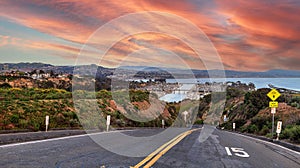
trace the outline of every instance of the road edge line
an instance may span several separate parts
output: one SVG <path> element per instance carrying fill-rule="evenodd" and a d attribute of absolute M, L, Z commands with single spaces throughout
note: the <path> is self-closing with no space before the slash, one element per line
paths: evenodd
<path fill-rule="evenodd" d="M 88 136 L 98 135 L 107 133 L 124 132 L 129 131 L 133 131 L 131 130 L 115 130 L 117 131 L 103 132 L 92 133 L 77 135 L 66 136 L 62 137 L 54 138 L 39 140 L 27 141 L 28 142 L 15 143 L 3 145 L 0 145 L 0 148 L 4 148 L 18 146 L 32 144 L 45 142 L 49 142 L 54 141 L 67 139 L 83 137 Z"/>
<path fill-rule="evenodd" d="M 251 138 L 250 139 L 259 141 L 266 144 L 275 146 L 286 150 L 297 154 L 300 155 L 300 152 L 290 149 L 284 146 L 282 146 L 278 144 L 274 143 L 264 140 L 250 136 L 248 136 L 243 134 L 227 131 L 226 132 L 237 135 L 247 138 Z"/>

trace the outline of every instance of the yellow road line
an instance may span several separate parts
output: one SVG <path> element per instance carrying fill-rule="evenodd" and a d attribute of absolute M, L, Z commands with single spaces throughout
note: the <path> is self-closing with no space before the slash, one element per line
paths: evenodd
<path fill-rule="evenodd" d="M 178 143 L 188 135 L 192 133 L 189 130 L 188 132 L 184 134 L 177 139 L 163 150 L 157 155 L 149 162 L 143 167 L 146 168 L 150 168 L 154 163 L 158 161 L 160 157 L 161 157 L 174 146 Z"/>
<path fill-rule="evenodd" d="M 171 143 L 181 136 L 182 136 L 183 133 L 180 134 L 171 140 L 161 146 L 153 152 L 150 154 L 144 159 L 136 165 L 133 167 L 131 168 L 138 168 L 143 165 L 151 159 L 164 148 Z"/>
<path fill-rule="evenodd" d="M 138 168 L 145 164 L 147 162 L 149 163 L 147 163 L 144 167 L 144 168 L 148 168 L 154 164 L 157 160 L 169 150 L 183 139 L 188 135 L 192 133 L 194 131 L 199 130 L 199 128 L 197 129 L 195 129 L 184 132 L 180 134 L 171 140 L 164 144 L 160 147 L 150 154 L 144 159 L 135 166 L 130 168 Z M 151 160 L 149 159 L 153 159 L 149 162 L 147 161 Z"/>

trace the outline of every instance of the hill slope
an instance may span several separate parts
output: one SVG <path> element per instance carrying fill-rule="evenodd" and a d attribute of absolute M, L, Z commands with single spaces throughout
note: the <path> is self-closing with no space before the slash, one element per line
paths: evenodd
<path fill-rule="evenodd" d="M 221 124 L 221 127 L 226 127 L 224 128 L 232 130 L 232 122 L 236 123 L 236 127 L 237 131 L 257 134 L 266 136 L 271 137 L 272 120 L 272 116 L 270 112 L 270 108 L 268 107 L 269 99 L 266 95 L 271 89 L 261 89 L 251 92 L 241 92 L 237 90 L 232 90 L 228 92 L 228 99 L 226 105 L 226 110 L 224 111 L 224 115 L 227 115 L 228 121 Z M 300 143 L 300 97 L 297 95 L 287 94 L 283 94 L 277 101 L 279 102 L 279 106 L 275 115 L 275 127 L 278 120 L 283 122 L 283 130 L 280 138 L 288 139 L 293 142 Z M 237 96 L 236 92 L 240 92 Z"/>

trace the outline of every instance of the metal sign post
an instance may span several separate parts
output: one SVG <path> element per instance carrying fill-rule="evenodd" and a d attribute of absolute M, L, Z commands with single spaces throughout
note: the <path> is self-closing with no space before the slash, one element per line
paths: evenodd
<path fill-rule="evenodd" d="M 278 106 L 278 102 L 274 101 L 279 97 L 280 97 L 281 94 L 275 89 L 273 89 L 266 95 L 273 101 L 269 102 L 269 107 L 271 107 L 272 121 L 272 138 L 273 140 L 274 126 L 274 114 L 276 113 L 276 109 Z"/>
<path fill-rule="evenodd" d="M 107 119 L 106 124 L 107 128 L 106 129 L 107 133 L 109 130 L 110 122 L 111 116 L 109 115 L 107 115 Z"/>
<path fill-rule="evenodd" d="M 46 133 L 48 131 L 49 121 L 49 116 L 47 115 L 45 120 L 46 130 L 45 129 Z"/>
<path fill-rule="evenodd" d="M 276 109 L 274 106 L 272 109 L 271 107 L 272 121 L 272 131 L 270 132 L 272 132 L 271 136 L 272 134 L 272 140 L 273 138 L 274 133 L 273 135 L 274 129 L 274 114 L 276 113 Z"/>

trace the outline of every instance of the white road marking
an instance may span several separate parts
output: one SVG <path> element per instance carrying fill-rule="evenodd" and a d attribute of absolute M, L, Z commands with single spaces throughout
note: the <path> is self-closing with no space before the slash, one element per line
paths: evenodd
<path fill-rule="evenodd" d="M 235 155 L 239 157 L 243 157 L 246 158 L 251 156 L 242 148 L 238 148 L 230 147 L 232 148 L 226 147 L 225 148 L 225 149 L 228 155 L 231 156 L 232 156 L 232 151 L 234 154 Z M 231 152 L 230 150 L 231 148 Z"/>
<path fill-rule="evenodd" d="M 231 149 L 234 153 L 236 156 L 242 157 L 246 158 L 251 156 L 246 152 L 245 152 L 243 148 L 231 148 Z"/>
<path fill-rule="evenodd" d="M 116 130 L 118 131 L 102 132 L 94 133 L 78 135 L 69 136 L 63 137 L 55 138 L 40 140 L 31 141 L 19 143 L 8 144 L 6 145 L 1 145 L 0 148 L 4 148 L 17 146 L 31 144 L 46 142 L 61 140 L 69 139 L 74 138 L 89 136 L 94 135 L 98 135 L 108 133 L 120 132 L 129 131 L 133 131 L 131 130 Z"/>
<path fill-rule="evenodd" d="M 294 153 L 300 155 L 300 152 L 295 151 L 280 145 L 276 144 L 266 141 L 265 141 L 255 138 L 248 136 L 247 136 L 240 134 L 231 132 L 227 132 L 229 133 L 237 135 L 242 137 L 247 138 L 261 142 L 266 144 L 271 145 L 278 147 L 282 149 L 285 149 L 286 150 Z"/>
<path fill-rule="evenodd" d="M 232 156 L 232 153 L 231 153 L 229 148 L 227 147 L 225 147 L 225 149 L 228 155 L 231 156 Z"/>

